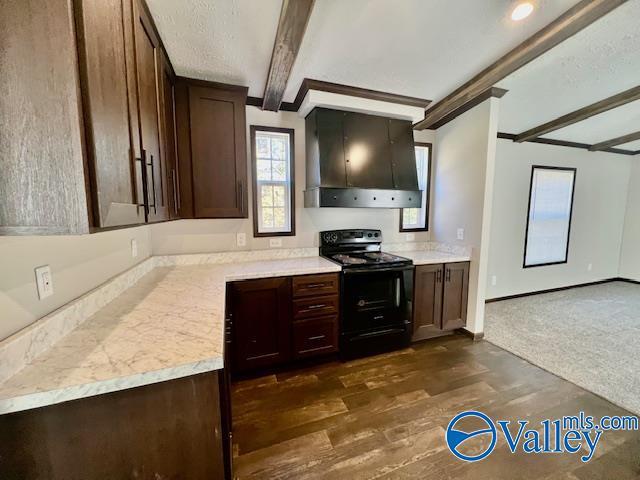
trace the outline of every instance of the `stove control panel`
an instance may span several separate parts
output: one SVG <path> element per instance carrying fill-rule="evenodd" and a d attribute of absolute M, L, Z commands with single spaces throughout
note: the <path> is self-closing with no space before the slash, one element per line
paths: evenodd
<path fill-rule="evenodd" d="M 321 245 L 339 245 L 365 243 L 382 243 L 382 235 L 380 230 L 375 230 L 363 229 L 361 230 L 337 230 L 321 232 L 320 235 Z"/>

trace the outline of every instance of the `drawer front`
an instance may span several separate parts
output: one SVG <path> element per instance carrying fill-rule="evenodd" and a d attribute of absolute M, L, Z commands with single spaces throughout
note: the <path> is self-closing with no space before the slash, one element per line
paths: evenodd
<path fill-rule="evenodd" d="M 293 297 L 313 296 L 331 294 L 337 294 L 339 289 L 339 273 L 331 274 L 309 275 L 293 277 Z"/>
<path fill-rule="evenodd" d="M 336 295 L 327 295 L 329 296 L 313 297 L 305 297 L 297 299 L 293 301 L 293 316 L 294 320 L 298 320 L 313 317 L 332 315 L 337 315 L 339 311 L 339 297 Z"/>
<path fill-rule="evenodd" d="M 330 316 L 302 322 L 294 323 L 293 328 L 294 358 L 305 358 L 338 352 L 338 316 Z"/>

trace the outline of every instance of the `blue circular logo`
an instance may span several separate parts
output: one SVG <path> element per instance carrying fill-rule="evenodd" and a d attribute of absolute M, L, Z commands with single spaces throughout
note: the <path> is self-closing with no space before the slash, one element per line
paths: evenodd
<path fill-rule="evenodd" d="M 488 456 L 494 450 L 497 440 L 497 435 L 496 428 L 492 420 L 488 416 L 483 413 L 475 411 L 467 411 L 459 414 L 452 419 L 447 428 L 446 433 L 446 438 L 447 444 L 451 452 L 457 457 L 464 461 L 473 462 L 481 460 Z M 490 443 L 481 453 L 474 455 L 465 455 L 458 450 L 466 441 L 480 435 L 490 435 L 491 439 Z M 486 424 L 486 428 L 483 428 L 468 432 L 456 429 L 456 424 L 461 420 L 469 417 L 474 417 L 481 420 Z"/>

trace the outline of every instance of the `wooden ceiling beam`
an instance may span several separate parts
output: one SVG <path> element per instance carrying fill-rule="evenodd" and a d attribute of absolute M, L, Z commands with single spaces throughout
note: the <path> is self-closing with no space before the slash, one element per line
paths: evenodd
<path fill-rule="evenodd" d="M 618 137 L 605 141 L 593 145 L 588 149 L 591 151 L 599 151 L 607 149 L 616 146 L 635 141 L 640 139 L 640 130 L 632 133 Z"/>
<path fill-rule="evenodd" d="M 314 0 L 283 0 L 281 12 L 264 93 L 262 106 L 263 110 L 278 111 L 282 102 L 284 93 L 291 71 L 299 50 L 314 4 Z"/>
<path fill-rule="evenodd" d="M 426 111 L 425 119 L 415 125 L 415 129 L 428 129 L 455 110 L 460 108 L 509 75 L 591 24 L 628 0 L 582 0 L 548 25 L 529 38 L 440 101 Z"/>
<path fill-rule="evenodd" d="M 625 91 L 559 117 L 555 119 L 516 135 L 515 141 L 519 143 L 533 139 L 584 120 L 599 114 L 640 99 L 640 85 Z"/>

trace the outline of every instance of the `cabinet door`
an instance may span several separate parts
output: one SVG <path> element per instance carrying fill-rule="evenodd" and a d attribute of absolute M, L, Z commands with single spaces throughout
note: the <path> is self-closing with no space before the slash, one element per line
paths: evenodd
<path fill-rule="evenodd" d="M 444 277 L 443 312 L 442 313 L 442 330 L 450 330 L 464 327 L 466 323 L 468 292 L 469 262 L 462 262 L 445 264 Z"/>
<path fill-rule="evenodd" d="M 165 168 L 167 187 L 169 215 L 171 219 L 179 218 L 179 183 L 177 163 L 178 160 L 176 147 L 175 110 L 174 80 L 168 61 L 163 54 L 161 82 L 162 92 L 162 125 L 164 149 Z"/>
<path fill-rule="evenodd" d="M 74 5 L 77 30 L 79 63 L 81 78 L 84 121 L 93 213 L 93 227 L 108 227 L 144 223 L 145 217 L 141 169 L 136 168 L 135 153 L 132 148 L 128 97 L 126 48 L 124 24 L 126 3 L 119 0 L 76 0 Z"/>
<path fill-rule="evenodd" d="M 159 41 L 154 32 L 151 20 L 142 4 L 142 0 L 134 0 L 134 31 L 135 39 L 140 135 L 142 147 L 142 155 L 145 166 L 146 178 L 145 185 L 149 222 L 165 220 L 169 218 L 164 157 L 164 147 L 160 138 L 161 132 L 160 118 L 161 106 L 161 96 L 159 90 L 161 83 L 161 68 L 160 64 L 162 52 L 159 48 Z"/>
<path fill-rule="evenodd" d="M 349 112 L 344 115 L 344 141 L 347 182 L 349 187 L 393 189 L 391 161 L 391 152 L 387 119 L 383 117 Z M 373 164 L 377 168 L 369 168 Z"/>
<path fill-rule="evenodd" d="M 290 341 L 291 323 L 291 279 L 285 277 L 238 282 L 231 284 L 232 323 L 233 321 L 232 344 L 233 355 L 232 366 L 233 372 L 241 372 L 253 369 L 274 366 L 285 362 L 289 359 L 291 347 Z"/>
<path fill-rule="evenodd" d="M 417 266 L 415 270 L 414 291 L 413 320 L 413 341 L 421 340 L 435 336 L 442 332 L 441 326 L 443 290 L 444 267 L 441 263 L 436 265 L 429 265 Z"/>
<path fill-rule="evenodd" d="M 191 157 L 191 169 L 193 212 L 194 218 L 247 218 L 247 172 L 245 110 L 246 93 L 245 89 L 236 91 L 195 85 L 189 85 L 189 101 Z"/>
<path fill-rule="evenodd" d="M 411 121 L 393 119 L 389 119 L 389 139 L 391 146 L 393 176 L 395 188 L 409 190 L 417 190 L 418 181 L 416 166 L 415 149 L 412 125 Z"/>

